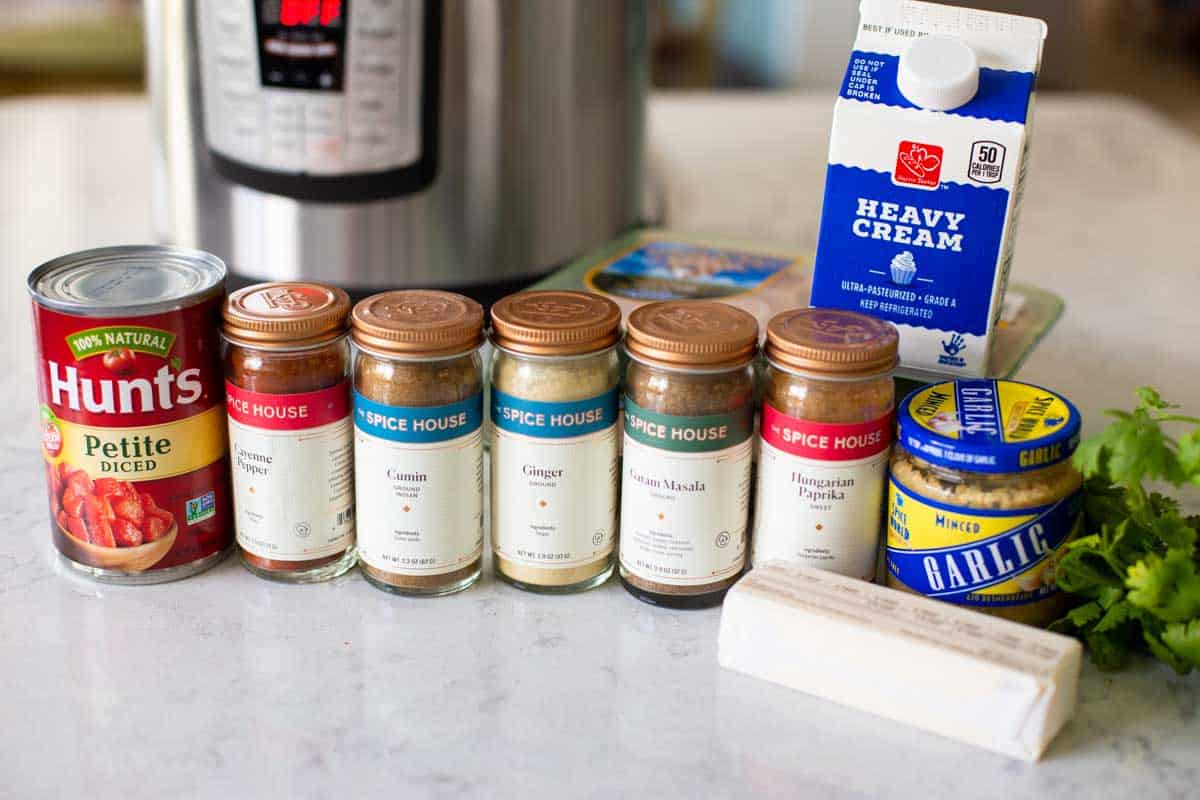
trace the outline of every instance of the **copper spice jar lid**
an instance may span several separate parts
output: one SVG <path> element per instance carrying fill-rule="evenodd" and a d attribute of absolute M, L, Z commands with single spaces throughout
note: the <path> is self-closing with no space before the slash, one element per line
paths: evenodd
<path fill-rule="evenodd" d="M 783 368 L 846 377 L 870 376 L 889 371 L 896 366 L 899 338 L 898 330 L 889 322 L 856 312 L 833 309 L 804 308 L 780 312 L 767 323 L 765 353 L 768 359 Z"/>
<path fill-rule="evenodd" d="M 758 327 L 756 317 L 741 309 L 721 302 L 692 300 L 657 302 L 640 307 L 630 315 L 627 322 L 626 348 L 631 357 L 666 366 L 712 369 L 731 368 L 742 365 L 755 357 L 758 341 Z"/>
<path fill-rule="evenodd" d="M 350 305 L 349 297 L 343 290 L 322 284 L 307 282 L 271 282 L 246 287 L 229 294 L 223 312 L 225 337 L 240 343 L 268 346 L 293 346 L 318 343 L 334 338 L 344 332 Z"/>
<path fill-rule="evenodd" d="M 351 315 L 352 336 L 355 343 L 365 348 L 400 356 L 423 357 L 451 356 L 474 350 L 482 343 L 484 314 L 481 306 L 477 302 L 456 293 L 434 290 L 396 290 L 373 295 L 356 304 Z"/>
<path fill-rule="evenodd" d="M 606 349 L 618 341 L 621 316 L 620 308 L 613 302 L 598 295 L 577 291 L 544 290 L 523 292 L 507 296 L 493 305 L 491 311 L 494 343 L 500 348 L 523 354 L 552 356 L 582 354 Z"/>

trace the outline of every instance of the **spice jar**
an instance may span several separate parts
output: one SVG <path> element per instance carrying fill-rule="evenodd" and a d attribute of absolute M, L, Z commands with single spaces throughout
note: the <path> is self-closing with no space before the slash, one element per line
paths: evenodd
<path fill-rule="evenodd" d="M 765 354 L 768 362 L 763 398 L 757 496 L 752 553 L 754 565 L 778 558 L 866 580 L 874 580 L 881 533 L 888 456 L 892 444 L 894 389 L 891 373 L 897 362 L 898 332 L 892 324 L 854 311 L 808 308 L 781 312 L 767 324 Z"/>
<path fill-rule="evenodd" d="M 888 585 L 1030 624 L 1045 625 L 1064 614 L 1066 603 L 1055 582 L 1055 565 L 1079 517 L 1081 477 L 1070 462 L 1079 440 L 1081 420 L 1078 410 L 1062 396 L 1040 387 L 1012 381 L 977 379 L 940 383 L 912 392 L 898 409 L 898 437 L 890 467 L 886 560 Z"/>
<path fill-rule="evenodd" d="M 752 363 L 757 351 L 758 331 L 756 318 L 744 311 L 719 302 L 675 301 L 649 304 L 636 310 L 628 317 L 625 348 L 630 360 L 626 373 L 620 557 L 620 578 L 628 591 L 645 602 L 672 607 L 695 608 L 718 604 L 744 569 L 750 493 L 754 382 Z"/>
<path fill-rule="evenodd" d="M 376 587 L 399 594 L 440 595 L 463 590 L 475 582 L 481 573 L 483 538 L 482 368 L 479 352 L 483 339 L 483 310 L 476 302 L 450 292 L 407 290 L 377 294 L 357 304 L 352 313 L 352 339 L 355 347 L 354 405 L 358 556 L 363 576 Z"/>
<path fill-rule="evenodd" d="M 352 428 L 350 419 L 349 354 L 346 325 L 350 304 L 345 291 L 308 282 L 279 282 L 250 286 L 230 294 L 225 305 L 223 337 L 236 535 L 244 566 L 261 577 L 290 582 L 309 582 L 329 579 L 347 571 L 355 563 Z"/>
<path fill-rule="evenodd" d="M 528 591 L 562 593 L 580 591 L 602 584 L 612 574 L 617 518 L 617 421 L 620 368 L 616 349 L 621 315 L 617 304 L 596 295 L 573 291 L 536 291 L 507 296 L 492 306 L 494 356 L 492 361 L 490 413 L 493 427 L 491 458 L 491 520 L 496 574 L 505 581 Z"/>

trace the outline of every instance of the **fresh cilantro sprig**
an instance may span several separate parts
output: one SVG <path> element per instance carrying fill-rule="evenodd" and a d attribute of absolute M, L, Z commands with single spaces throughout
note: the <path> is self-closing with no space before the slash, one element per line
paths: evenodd
<path fill-rule="evenodd" d="M 1093 661 L 1104 670 L 1122 667 L 1134 651 L 1146 650 L 1182 674 L 1200 666 L 1200 516 L 1183 517 L 1177 500 L 1146 489 L 1146 483 L 1164 483 L 1173 487 L 1200 486 L 1200 418 L 1180 414 L 1153 389 L 1144 386 L 1137 390 L 1140 403 L 1132 412 L 1109 410 L 1113 422 L 1104 430 L 1082 443 L 1075 455 L 1075 463 L 1085 476 L 1083 509 L 1074 538 L 1056 567 L 1058 587 L 1084 600 L 1051 627 L 1081 638 L 1088 646 Z"/>

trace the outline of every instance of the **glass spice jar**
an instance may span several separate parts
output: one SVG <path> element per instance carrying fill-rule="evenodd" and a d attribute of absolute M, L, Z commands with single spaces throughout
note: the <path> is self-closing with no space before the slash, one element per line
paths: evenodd
<path fill-rule="evenodd" d="M 244 566 L 261 577 L 288 582 L 312 582 L 330 579 L 346 572 L 355 563 L 352 428 L 350 416 L 349 355 L 346 322 L 351 302 L 343 290 L 309 282 L 277 282 L 250 286 L 229 294 L 224 309 L 223 349 L 232 469 L 236 536 Z"/>
<path fill-rule="evenodd" d="M 720 302 L 673 301 L 648 304 L 628 317 L 625 348 L 630 360 L 626 373 L 620 555 L 620 577 L 628 592 L 648 603 L 679 608 L 698 608 L 718 604 L 745 568 L 750 493 L 754 396 L 753 361 L 757 352 L 758 326 L 753 315 Z"/>
<path fill-rule="evenodd" d="M 927 386 L 908 395 L 898 407 L 898 440 L 891 457 L 886 558 L 888 585 L 1028 624 L 1046 626 L 1069 609 L 1069 598 L 1057 589 L 1056 565 L 1075 530 L 1081 507 L 1082 477 L 1070 461 L 1080 437 L 1081 417 L 1074 405 L 1057 393 L 1037 386 L 1008 380 L 964 379 Z"/>
<path fill-rule="evenodd" d="M 520 589 L 538 592 L 561 593 L 581 591 L 602 584 L 612 573 L 617 527 L 619 360 L 616 350 L 621 316 L 618 305 L 597 295 L 574 291 L 535 291 L 508 296 L 491 307 L 494 351 L 491 369 L 491 520 L 496 575 Z"/>
<path fill-rule="evenodd" d="M 358 303 L 353 310 L 355 458 L 359 566 L 366 580 L 378 588 L 398 594 L 434 596 L 461 591 L 476 582 L 481 574 L 483 539 L 482 365 L 479 351 L 483 341 L 483 308 L 473 300 L 444 291 L 406 290 L 377 294 Z"/>
<path fill-rule="evenodd" d="M 891 374 L 897 362 L 898 332 L 891 323 L 851 311 L 809 308 L 781 312 L 767 323 L 765 351 L 767 363 L 762 411 L 755 520 L 751 560 L 755 565 L 778 558 L 866 580 L 874 580 L 880 542 L 888 457 L 893 439 L 894 382 Z"/>

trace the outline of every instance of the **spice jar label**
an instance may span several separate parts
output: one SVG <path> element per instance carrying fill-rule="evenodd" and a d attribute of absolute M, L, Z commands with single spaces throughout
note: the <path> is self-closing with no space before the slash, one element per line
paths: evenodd
<path fill-rule="evenodd" d="M 675 452 L 710 452 L 728 448 L 748 439 L 753 429 L 753 408 L 748 405 L 738 410 L 721 414 L 690 416 L 662 414 L 640 407 L 627 396 L 625 400 L 624 429 L 627 437 L 649 447 Z"/>
<path fill-rule="evenodd" d="M 906 586 L 919 593 L 960 604 L 979 607 L 1017 606 L 1036 602 L 1056 593 L 1055 568 L 1058 552 L 1072 530 L 1081 506 L 1081 494 L 1077 491 L 1053 504 L 1015 509 L 983 509 L 957 507 L 935 501 L 901 486 L 893 478 L 889 484 L 886 565 L 889 572 Z"/>
<path fill-rule="evenodd" d="M 359 557 L 365 564 L 385 572 L 412 575 L 437 575 L 458 570 L 480 558 L 483 544 L 482 471 L 482 393 L 452 404 L 420 407 L 390 406 L 354 393 L 355 446 L 355 480 L 359 497 L 357 527 Z"/>
<path fill-rule="evenodd" d="M 230 444 L 234 474 L 234 506 L 238 544 L 250 554 L 271 560 L 304 561 L 341 553 L 354 543 L 354 519 L 352 433 L 349 410 L 349 384 L 345 381 L 321 390 L 291 394 L 274 394 L 248 391 L 226 381 Z"/>
<path fill-rule="evenodd" d="M 620 558 L 623 569 L 645 580 L 676 586 L 704 585 L 735 575 L 744 567 L 750 489 L 752 408 L 728 414 L 697 416 L 662 415 L 637 406 L 626 396 Z"/>
<path fill-rule="evenodd" d="M 606 393 L 579 401 L 549 402 L 528 400 L 510 395 L 498 390 L 491 391 L 491 419 L 498 429 L 537 438 L 572 438 L 603 430 L 615 424 L 619 399 L 618 390 L 614 388 Z"/>
<path fill-rule="evenodd" d="M 846 462 L 869 458 L 888 451 L 892 441 L 894 414 L 890 413 L 865 423 L 823 423 L 792 417 L 777 410 L 769 403 L 764 403 L 761 431 L 763 441 L 781 453 L 813 460 Z"/>
<path fill-rule="evenodd" d="M 867 580 L 874 579 L 879 541 L 879 517 L 884 498 L 887 463 L 892 437 L 893 413 L 865 423 L 818 423 L 786 415 L 764 402 L 762 424 L 753 558 L 756 564 L 779 558 Z"/>
<path fill-rule="evenodd" d="M 616 537 L 616 486 L 618 465 L 616 424 L 619 397 L 617 389 L 580 401 L 544 402 L 515 397 L 492 388 L 491 417 L 494 428 L 491 456 L 495 464 L 492 496 L 506 498 L 503 503 L 493 502 L 493 547 L 500 556 L 523 566 L 562 568 L 590 564 L 612 552 Z"/>
<path fill-rule="evenodd" d="M 347 419 L 350 408 L 347 381 L 322 390 L 289 394 L 274 394 L 250 391 L 226 381 L 226 400 L 229 417 L 244 426 L 275 431 L 291 431 L 315 428 Z"/>

